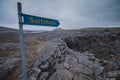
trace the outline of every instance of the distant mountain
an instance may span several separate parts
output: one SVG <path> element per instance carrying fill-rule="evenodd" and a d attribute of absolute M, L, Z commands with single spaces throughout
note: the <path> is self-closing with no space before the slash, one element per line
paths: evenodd
<path fill-rule="evenodd" d="M 18 32 L 18 29 L 9 28 L 0 26 L 0 33 L 9 32 Z"/>
<path fill-rule="evenodd" d="M 105 30 L 116 31 L 120 31 L 120 27 L 90 27 L 88 28 L 83 28 L 83 30 L 99 30 L 97 31 L 102 30 L 102 31 Z"/>
<path fill-rule="evenodd" d="M 17 29 L 9 28 L 0 26 L 0 33 L 4 33 L 13 32 L 19 32 L 19 30 Z M 25 33 L 40 33 L 46 31 L 44 30 L 24 30 Z"/>

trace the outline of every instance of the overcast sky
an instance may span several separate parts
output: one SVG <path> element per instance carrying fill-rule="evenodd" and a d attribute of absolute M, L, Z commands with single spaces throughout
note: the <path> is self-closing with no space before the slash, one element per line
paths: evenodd
<path fill-rule="evenodd" d="M 60 24 L 59 28 L 69 29 L 73 29 L 89 27 L 120 27 L 120 0 L 0 0 L 0 26 L 2 26 L 14 28 L 18 28 L 18 24 L 17 7 L 17 2 L 21 2 L 22 4 L 22 11 L 23 13 L 38 16 L 45 17 L 59 20 Z M 32 29 L 38 30 L 42 29 L 43 30 L 50 30 L 54 29 L 54 28 L 42 26 L 36 26 L 24 25 L 24 29 L 29 29 L 34 30 Z"/>

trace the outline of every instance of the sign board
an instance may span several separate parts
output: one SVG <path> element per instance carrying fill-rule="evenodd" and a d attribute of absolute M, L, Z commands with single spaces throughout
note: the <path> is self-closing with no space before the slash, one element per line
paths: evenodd
<path fill-rule="evenodd" d="M 32 15 L 22 14 L 23 18 L 23 24 L 30 25 L 36 25 L 41 26 L 45 26 L 58 27 L 58 26 L 60 23 L 56 20 L 47 18 L 34 16 Z"/>

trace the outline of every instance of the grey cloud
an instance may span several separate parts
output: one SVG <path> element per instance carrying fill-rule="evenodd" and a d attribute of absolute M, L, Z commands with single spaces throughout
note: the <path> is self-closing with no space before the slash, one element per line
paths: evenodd
<path fill-rule="evenodd" d="M 33 15 L 46 17 L 50 18 L 57 19 L 59 20 L 61 24 L 60 27 L 63 28 L 68 28 L 66 29 L 73 28 L 78 28 L 94 26 L 94 27 L 101 26 L 101 27 L 108 26 L 114 27 L 116 26 L 120 26 L 120 0 L 28 0 L 1 0 L 0 3 L 0 11 L 1 9 L 0 16 L 0 25 L 6 25 L 4 24 L 13 25 L 17 26 L 17 1 L 21 1 L 22 3 L 23 9 L 23 13 L 25 13 Z M 36 27 L 38 29 L 48 29 L 48 28 L 42 28 Z M 49 29 L 54 29 L 53 28 L 49 28 Z M 32 28 L 32 27 L 33 26 L 29 27 Z M 27 27 L 26 28 L 27 30 Z"/>

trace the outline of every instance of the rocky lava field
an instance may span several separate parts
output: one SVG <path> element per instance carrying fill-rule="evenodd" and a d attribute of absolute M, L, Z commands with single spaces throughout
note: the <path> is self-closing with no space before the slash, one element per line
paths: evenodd
<path fill-rule="evenodd" d="M 27 63 L 27 69 L 28 67 L 27 74 L 27 79 L 30 80 L 120 80 L 120 32 L 118 31 L 108 31 L 110 30 L 104 31 L 99 31 L 73 30 L 63 30 L 59 29 L 53 31 L 34 34 L 27 34 L 25 37 L 25 43 L 29 44 L 29 49 L 27 49 L 27 59 L 28 59 Z M 0 80 L 22 80 L 22 73 L 15 70 L 20 69 L 19 65 L 21 60 L 20 59 L 20 55 L 10 58 L 1 56 L 0 61 Z M 13 78 L 15 73 L 19 75 L 15 77 L 16 78 Z M 32 60 L 30 58 L 32 57 L 28 57 L 29 56 L 34 56 Z M 30 44 L 31 40 L 34 43 Z M 35 40 L 36 41 L 38 42 L 36 44 Z"/>

